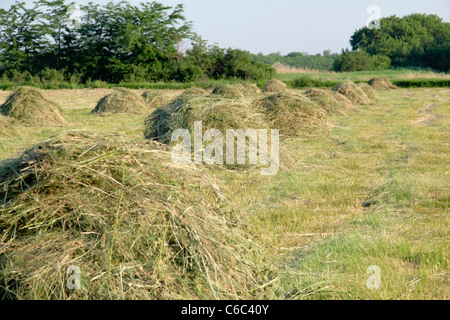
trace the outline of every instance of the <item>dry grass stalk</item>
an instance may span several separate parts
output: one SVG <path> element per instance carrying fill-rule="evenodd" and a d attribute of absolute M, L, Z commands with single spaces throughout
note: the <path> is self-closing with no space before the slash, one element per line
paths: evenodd
<path fill-rule="evenodd" d="M 5 115 L 15 118 L 21 121 L 25 124 L 32 125 L 62 125 L 68 123 L 61 114 L 61 109 L 59 105 L 45 98 L 40 90 L 32 87 L 28 87 L 19 87 L 14 93 L 10 95 L 5 103 L 1 107 L 1 112 Z"/>

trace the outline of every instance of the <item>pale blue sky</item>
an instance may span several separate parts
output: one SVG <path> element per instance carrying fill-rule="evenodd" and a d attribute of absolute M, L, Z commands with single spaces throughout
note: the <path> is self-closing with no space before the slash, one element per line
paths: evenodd
<path fill-rule="evenodd" d="M 185 6 L 185 16 L 194 23 L 194 30 L 211 43 L 217 43 L 222 47 L 240 48 L 256 53 L 261 52 L 266 53 L 277 52 L 286 53 L 294 51 L 313 53 L 320 53 L 327 49 L 338 52 L 343 48 L 349 47 L 349 39 L 355 30 L 365 25 L 370 14 L 365 11 L 371 5 L 377 5 L 380 9 L 381 17 L 396 15 L 400 17 L 412 13 L 419 13 L 436 14 L 443 18 L 445 22 L 450 22 L 450 0 L 292 0 L 159 0 L 159 2 L 172 6 L 182 2 Z M 0 0 L 0 8 L 8 8 L 16 0 Z M 76 3 L 87 3 L 91 1 L 95 3 L 106 4 L 110 0 L 81 0 Z M 143 0 L 129 0 L 132 4 L 137 4 Z M 33 3 L 29 0 L 24 0 L 28 3 Z"/>

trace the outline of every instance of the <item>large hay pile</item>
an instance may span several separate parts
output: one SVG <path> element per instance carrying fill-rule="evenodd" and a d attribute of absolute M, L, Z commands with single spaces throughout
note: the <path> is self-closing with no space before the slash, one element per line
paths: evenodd
<path fill-rule="evenodd" d="M 143 97 L 136 94 L 130 90 L 125 88 L 115 88 L 113 92 L 104 97 L 99 101 L 97 105 L 92 111 L 92 113 L 106 113 L 113 114 L 122 113 L 139 114 L 143 114 L 148 113 L 149 109 L 146 102 Z"/>
<path fill-rule="evenodd" d="M 155 109 L 163 106 L 168 104 L 172 99 L 171 95 L 164 92 L 160 90 L 150 90 L 143 93 L 143 97 L 151 109 Z"/>
<path fill-rule="evenodd" d="M 155 110 L 146 120 L 144 136 L 148 139 L 153 139 L 165 143 L 170 143 L 172 132 L 177 129 L 188 129 L 193 134 L 193 129 L 194 121 L 203 121 L 203 131 L 210 129 L 217 129 L 223 132 L 228 129 L 260 129 L 267 128 L 267 124 L 263 121 L 263 116 L 254 109 L 250 100 L 243 99 L 236 101 L 218 97 L 204 95 L 206 96 L 194 96 L 183 100 L 179 99 L 175 100 L 172 104 Z"/>
<path fill-rule="evenodd" d="M 388 78 L 386 77 L 382 77 L 380 78 L 376 78 L 372 79 L 367 83 L 371 86 L 376 90 L 393 90 L 398 89 L 398 87 L 392 84 Z"/>
<path fill-rule="evenodd" d="M 15 131 L 11 124 L 9 119 L 8 118 L 1 115 L 0 116 L 0 137 L 7 136 L 12 136 L 15 132 Z"/>
<path fill-rule="evenodd" d="M 347 80 L 343 82 L 338 84 L 332 88 L 332 91 L 335 91 L 340 93 L 349 99 L 352 103 L 357 104 L 369 104 L 370 102 L 369 98 L 366 95 L 362 90 L 363 89 L 359 88 L 354 82 Z"/>
<path fill-rule="evenodd" d="M 265 115 L 266 120 L 271 128 L 278 129 L 280 130 L 280 136 L 287 137 L 291 137 L 299 135 L 308 135 L 320 128 L 322 128 L 326 121 L 326 115 L 323 109 L 306 97 L 296 93 L 287 92 L 274 94 L 257 101 L 256 106 L 262 109 Z"/>
<path fill-rule="evenodd" d="M 225 84 L 227 85 L 222 85 L 215 88 L 212 93 L 215 95 L 221 96 L 226 98 L 237 99 L 256 95 L 261 92 L 260 91 L 259 89 L 256 85 L 252 84 L 237 84 L 231 85 Z"/>
<path fill-rule="evenodd" d="M 254 250 L 247 239 L 249 232 L 242 225 L 244 217 L 238 216 L 227 204 L 226 197 L 208 173 L 198 168 L 172 164 L 169 153 L 151 143 L 127 143 L 115 138 L 102 138 L 70 133 L 35 146 L 19 157 L 0 163 L 0 299 L 222 299 L 259 297 L 257 290 L 250 295 L 249 290 L 257 287 L 255 279 L 259 268 L 249 263 L 247 250 Z M 65 286 L 69 277 L 66 273 L 70 266 L 80 267 L 81 290 L 71 290 Z"/>
<path fill-rule="evenodd" d="M 5 115 L 10 116 L 19 120 L 26 124 L 33 125 L 61 125 L 66 124 L 66 121 L 61 114 L 61 109 L 59 105 L 45 98 L 40 90 L 32 87 L 19 87 L 14 93 L 10 95 L 5 103 L 1 107 L 1 112 Z"/>
<path fill-rule="evenodd" d="M 375 91 L 373 87 L 366 83 L 359 83 L 356 85 L 362 89 L 362 90 L 366 95 L 369 99 L 376 99 L 379 97 L 377 92 Z"/>
<path fill-rule="evenodd" d="M 273 79 L 268 82 L 267 82 L 262 91 L 265 92 L 282 92 L 286 91 L 287 85 L 280 81 L 276 79 Z"/>
<path fill-rule="evenodd" d="M 302 94 L 312 101 L 316 103 L 321 107 L 328 113 L 338 113 L 342 114 L 344 110 L 349 108 L 351 104 L 346 98 L 339 93 L 327 90 L 315 88 L 311 88 Z M 337 97 L 339 95 L 342 97 L 339 101 Z"/>

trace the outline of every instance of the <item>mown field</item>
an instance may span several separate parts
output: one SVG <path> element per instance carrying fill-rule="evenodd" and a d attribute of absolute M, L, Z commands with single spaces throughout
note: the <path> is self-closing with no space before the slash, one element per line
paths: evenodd
<path fill-rule="evenodd" d="M 327 133 L 323 136 L 292 138 L 284 142 L 295 163 L 272 177 L 259 176 L 259 172 L 232 171 L 215 168 L 210 169 L 221 182 L 220 186 L 227 193 L 236 212 L 248 218 L 248 229 L 258 250 L 251 254 L 251 259 L 261 266 L 265 266 L 266 281 L 259 289 L 265 294 L 257 296 L 272 299 L 450 299 L 449 228 L 450 176 L 449 167 L 450 119 L 450 91 L 447 87 L 379 91 L 379 97 L 374 103 L 355 107 L 344 115 L 335 115 L 330 118 Z M 81 89 L 77 90 L 44 90 L 45 96 L 63 106 L 63 114 L 69 125 L 61 127 L 37 127 L 16 124 L 17 135 L 0 138 L 0 160 L 16 156 L 34 144 L 65 131 L 89 132 L 104 135 L 120 135 L 126 140 L 142 140 L 146 115 L 94 115 L 89 112 L 110 89 Z M 368 267 L 376 265 L 380 268 L 381 283 L 379 291 L 368 289 L 365 284 L 371 274 L 366 273 Z M 11 92 L 1 91 L 0 103 L 4 102 Z M 321 75 L 334 80 L 341 79 L 333 74 Z M 359 80 L 368 79 L 374 75 L 361 74 Z M 174 97 L 182 90 L 171 90 Z M 282 80 L 291 77 L 282 75 Z M 140 95 L 144 90 L 136 90 Z"/>

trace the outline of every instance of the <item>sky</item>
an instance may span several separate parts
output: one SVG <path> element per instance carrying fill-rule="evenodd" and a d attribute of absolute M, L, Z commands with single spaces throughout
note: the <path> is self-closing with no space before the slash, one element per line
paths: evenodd
<path fill-rule="evenodd" d="M 304 52 L 312 54 L 321 53 L 325 50 L 339 52 L 344 48 L 350 47 L 349 40 L 354 31 L 364 26 L 377 11 L 367 10 L 371 6 L 377 6 L 381 17 L 396 15 L 400 17 L 413 13 L 437 14 L 446 22 L 450 22 L 450 0 L 295 0 L 158 0 L 158 2 L 172 6 L 180 3 L 184 4 L 186 18 L 194 23 L 194 31 L 212 44 L 216 43 L 221 47 L 227 48 L 231 47 L 245 50 L 255 53 L 267 53 L 278 52 L 285 54 L 295 51 Z M 0 8 L 8 9 L 16 0 L 0 0 Z M 90 2 L 105 4 L 111 0 L 82 0 L 74 2 L 84 4 Z M 143 0 L 128 0 L 133 4 L 139 4 Z M 21 0 L 31 4 L 33 0 Z"/>

